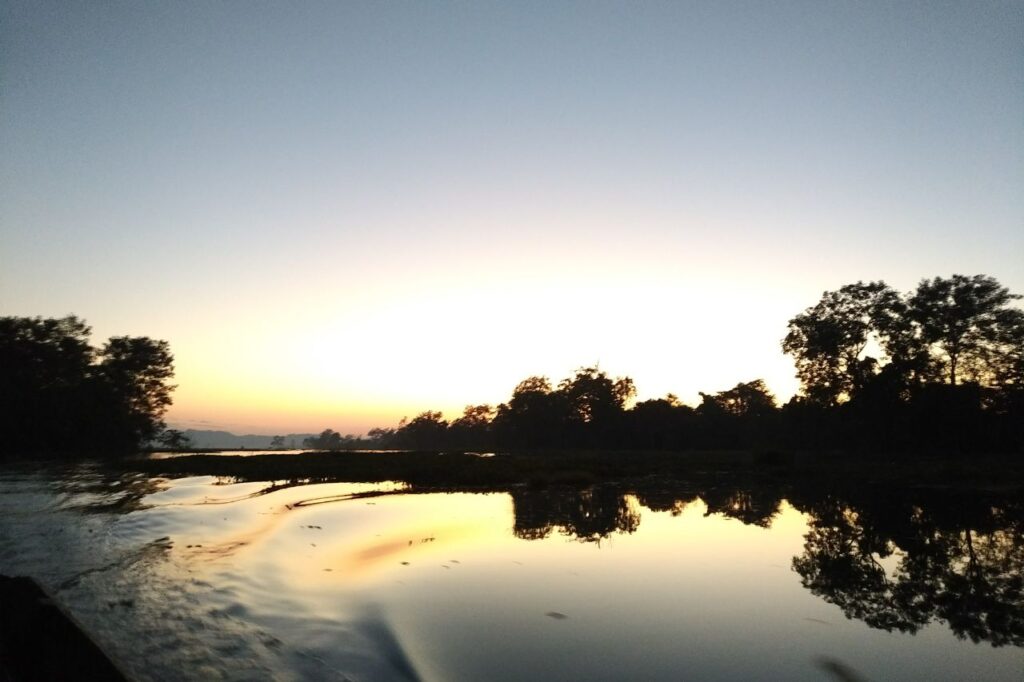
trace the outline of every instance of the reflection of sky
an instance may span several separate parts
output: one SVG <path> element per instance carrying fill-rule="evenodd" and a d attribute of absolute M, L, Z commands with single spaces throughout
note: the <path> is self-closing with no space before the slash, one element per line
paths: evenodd
<path fill-rule="evenodd" d="M 143 583 L 136 597 L 138 611 L 163 602 L 166 591 L 204 589 L 205 595 L 193 603 L 230 627 L 226 651 L 247 649 L 254 630 L 262 641 L 275 641 L 267 675 L 286 677 L 303 658 L 338 671 L 405 660 L 425 679 L 463 680 L 546 679 L 821 679 L 819 657 L 839 659 L 870 679 L 1016 679 L 1021 651 L 958 640 L 943 624 L 927 628 L 915 636 L 873 629 L 808 592 L 790 564 L 804 549 L 807 518 L 784 502 L 766 529 L 711 513 L 700 499 L 681 506 L 676 514 L 651 511 L 630 495 L 626 504 L 641 518 L 633 533 L 614 532 L 599 542 L 581 542 L 556 530 L 542 541 L 514 537 L 513 497 L 506 494 L 392 494 L 358 497 L 373 490 L 395 491 L 395 485 L 327 484 L 292 487 L 256 496 L 261 484 L 214 485 L 210 476 L 168 481 L 162 491 L 143 498 L 148 507 L 110 520 L 105 536 L 121 548 L 163 537 L 169 548 L 160 583 Z M 178 647 L 207 632 L 174 630 L 161 635 Z M 133 637 L 106 614 L 111 638 Z M 116 567 L 102 578 L 115 585 L 127 567 Z M 11 537 L 31 545 L 46 536 L 27 533 Z M 566 492 L 545 491 L 551 501 Z M 233 666 L 229 656 L 217 665 Z"/>
<path fill-rule="evenodd" d="M 787 319 L 829 289 L 859 279 L 884 279 L 904 290 L 926 275 L 985 272 L 1024 292 L 1019 254 L 1024 252 L 1024 105 L 1019 46 L 1024 14 L 1015 4 L 939 3 L 842 7 L 809 3 L 774 6 L 649 4 L 642 8 L 600 4 L 255 6 L 235 5 L 102 6 L 12 2 L 0 9 L 0 84 L 0 314 L 83 315 L 100 334 L 147 334 L 170 340 L 177 358 L 179 389 L 172 419 L 266 430 L 333 428 L 356 431 L 431 407 L 458 410 L 467 402 L 498 402 L 529 373 L 562 378 L 576 366 L 600 361 L 612 374 L 631 374 L 645 398 L 672 391 L 688 399 L 761 376 L 784 398 L 794 390 L 791 366 L 777 348 Z"/>

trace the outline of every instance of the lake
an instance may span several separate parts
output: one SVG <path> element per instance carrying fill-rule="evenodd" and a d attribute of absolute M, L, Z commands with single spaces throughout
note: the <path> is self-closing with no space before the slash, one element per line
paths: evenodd
<path fill-rule="evenodd" d="M 142 680 L 189 679 L 516 680 L 831 680 L 1020 680 L 1024 674 L 1024 510 L 1019 496 L 944 490 L 838 492 L 780 482 L 755 489 L 721 476 L 699 481 L 597 483 L 580 487 L 510 486 L 507 490 L 433 492 L 399 482 L 287 484 L 200 476 L 170 479 L 111 473 L 96 465 L 10 470 L 0 476 L 0 574 L 34 576 L 59 598 L 132 677 Z"/>

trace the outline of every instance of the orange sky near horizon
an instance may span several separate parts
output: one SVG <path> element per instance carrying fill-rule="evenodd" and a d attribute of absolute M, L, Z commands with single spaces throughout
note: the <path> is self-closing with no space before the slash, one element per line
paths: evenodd
<path fill-rule="evenodd" d="M 860 4 L 639 3 L 349 3 L 251 6 L 247 3 L 84 4 L 13 0 L 0 9 L 0 315 L 80 316 L 93 326 L 96 344 L 115 334 L 167 339 L 175 356 L 178 387 L 167 420 L 172 426 L 267 434 L 333 430 L 358 434 L 434 408 L 453 418 L 468 404 L 499 403 L 528 375 L 547 375 L 554 383 L 588 364 L 634 379 L 641 400 L 675 393 L 686 402 L 761 377 L 783 402 L 797 390 L 792 361 L 779 348 L 789 319 L 844 283 L 881 279 L 904 292 L 926 277 L 983 273 L 1024 294 L 1024 100 L 1020 49 L 1024 12 L 1011 2 Z"/>

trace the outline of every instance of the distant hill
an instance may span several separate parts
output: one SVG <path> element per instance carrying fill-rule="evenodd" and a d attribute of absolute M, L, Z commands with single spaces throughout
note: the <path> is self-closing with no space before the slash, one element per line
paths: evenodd
<path fill-rule="evenodd" d="M 225 431 L 188 429 L 183 431 L 184 435 L 188 437 L 195 448 L 265 449 L 270 447 L 273 435 L 258 435 L 254 434 L 238 435 Z M 306 438 L 318 435 L 309 433 L 283 434 L 285 447 L 290 449 L 295 448 L 302 448 L 302 442 Z"/>

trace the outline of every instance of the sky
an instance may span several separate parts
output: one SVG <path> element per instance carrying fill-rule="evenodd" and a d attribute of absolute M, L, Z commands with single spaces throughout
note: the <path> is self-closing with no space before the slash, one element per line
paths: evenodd
<path fill-rule="evenodd" d="M 173 426 L 263 433 L 334 430 L 357 434 L 433 408 L 455 417 L 466 404 L 502 402 L 522 378 L 545 374 L 557 382 L 585 364 L 635 379 L 640 400 L 674 392 L 686 402 L 761 377 L 782 401 L 797 391 L 792 362 L 779 348 L 789 319 L 844 283 L 881 279 L 905 291 L 927 276 L 983 273 L 1024 294 L 1024 2 L 514 2 L 76 3 L 8 0 L 0 5 L 0 315 L 80 316 L 92 325 L 96 344 L 115 334 L 168 339 L 176 360 L 176 401 L 166 418 Z"/>

